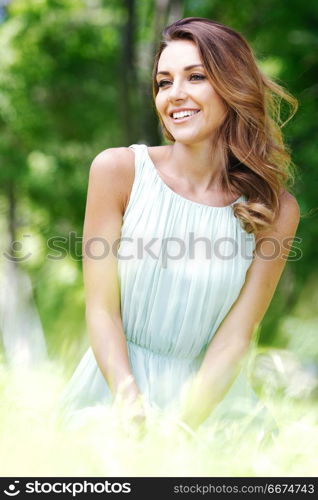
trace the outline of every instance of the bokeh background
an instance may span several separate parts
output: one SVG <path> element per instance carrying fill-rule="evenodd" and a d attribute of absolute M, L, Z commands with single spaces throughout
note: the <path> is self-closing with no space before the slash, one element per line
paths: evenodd
<path fill-rule="evenodd" d="M 229 25 L 244 35 L 249 42 L 263 71 L 288 89 L 299 101 L 299 111 L 283 130 L 290 150 L 298 172 L 292 190 L 300 205 L 301 219 L 291 254 L 273 300 L 258 333 L 258 346 L 252 370 L 252 381 L 256 391 L 261 389 L 300 404 L 317 405 L 318 357 L 318 268 L 318 167 L 317 124 L 318 102 L 318 3 L 314 0 L 279 0 L 116 0 L 0 0 L 0 167 L 1 289 L 0 300 L 1 374 L 12 366 L 32 366 L 43 361 L 55 363 L 66 381 L 88 346 L 84 312 L 84 296 L 81 256 L 81 243 L 89 169 L 92 159 L 103 149 L 136 143 L 163 144 L 151 96 L 151 73 L 154 54 L 164 26 L 182 17 L 197 16 L 210 18 Z"/>

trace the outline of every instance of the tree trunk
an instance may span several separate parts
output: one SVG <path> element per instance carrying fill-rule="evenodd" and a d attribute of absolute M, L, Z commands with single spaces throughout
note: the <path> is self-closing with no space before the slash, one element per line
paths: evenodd
<path fill-rule="evenodd" d="M 152 97 L 152 81 L 151 81 L 154 58 L 160 42 L 163 29 L 171 23 L 182 17 L 183 8 L 183 4 L 181 0 L 154 0 L 154 10 L 148 22 L 152 22 L 153 27 L 152 32 L 152 37 L 147 44 L 140 48 L 140 52 L 138 58 L 139 65 L 141 66 L 142 76 L 140 86 L 144 104 L 142 109 L 141 124 L 141 141 L 151 145 L 158 145 L 162 143 L 163 138 L 160 130 L 159 121 L 156 112 L 155 104 Z"/>
<path fill-rule="evenodd" d="M 127 146 L 132 143 L 137 142 L 139 133 L 138 121 L 138 102 L 135 101 L 138 97 L 138 88 L 137 73 L 135 67 L 136 19 L 135 6 L 136 8 L 135 0 L 124 0 L 124 4 L 126 12 L 126 21 L 122 28 L 122 50 L 120 59 L 121 63 L 118 69 L 120 86 L 119 89 L 119 107 L 121 111 L 123 136 L 125 145 Z"/>
<path fill-rule="evenodd" d="M 9 364 L 16 367 L 35 367 L 37 363 L 47 358 L 45 339 L 41 323 L 33 297 L 32 282 L 27 273 L 20 268 L 19 263 L 25 259 L 26 253 L 21 245 L 17 246 L 17 235 L 16 200 L 13 180 L 8 183 L 8 240 L 7 250 L 4 254 L 4 264 L 1 269 L 0 310 L 0 327 L 6 359 Z"/>

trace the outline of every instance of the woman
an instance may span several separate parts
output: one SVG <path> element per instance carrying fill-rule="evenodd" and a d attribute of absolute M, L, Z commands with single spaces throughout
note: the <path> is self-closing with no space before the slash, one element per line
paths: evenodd
<path fill-rule="evenodd" d="M 243 403 L 250 410 L 259 402 L 240 371 L 254 333 L 269 305 L 283 270 L 299 220 L 299 209 L 296 199 L 285 189 L 290 176 L 290 158 L 281 138 L 277 98 L 286 100 L 296 112 L 296 100 L 264 75 L 257 66 L 251 50 L 242 36 L 230 28 L 205 18 L 185 18 L 166 27 L 154 64 L 153 89 L 156 109 L 165 136 L 171 144 L 153 147 L 140 144 L 106 150 L 97 155 L 91 166 L 84 226 L 83 266 L 86 294 L 86 317 L 91 347 L 85 355 L 66 389 L 64 400 L 74 411 L 119 399 L 126 404 L 134 418 L 143 417 L 147 408 L 177 408 L 183 423 L 194 430 L 220 409 L 225 415 L 231 408 L 244 415 Z"/>

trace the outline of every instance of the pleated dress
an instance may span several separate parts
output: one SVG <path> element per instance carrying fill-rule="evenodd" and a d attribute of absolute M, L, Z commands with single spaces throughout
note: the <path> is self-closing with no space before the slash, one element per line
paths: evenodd
<path fill-rule="evenodd" d="M 154 408 L 168 409 L 177 407 L 184 384 L 199 368 L 205 353 L 219 326 L 238 297 L 246 278 L 246 273 L 254 258 L 255 237 L 244 230 L 239 220 L 233 215 L 233 204 L 246 201 L 244 194 L 229 205 L 220 207 L 202 204 L 182 197 L 164 183 L 150 157 L 146 144 L 134 144 L 130 146 L 135 152 L 135 175 L 129 200 L 123 218 L 120 243 L 118 250 L 118 275 L 120 287 L 122 322 L 127 341 L 131 369 L 140 390 Z M 111 403 L 113 398 L 107 383 L 98 366 L 92 350 L 88 348 L 63 392 L 63 402 L 72 413 L 95 405 Z M 263 406 L 241 371 L 214 413 L 226 415 L 243 415 Z"/>

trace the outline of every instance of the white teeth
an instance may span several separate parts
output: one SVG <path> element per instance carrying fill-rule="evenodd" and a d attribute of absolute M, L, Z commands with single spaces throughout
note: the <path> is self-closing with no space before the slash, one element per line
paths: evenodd
<path fill-rule="evenodd" d="M 200 110 L 194 110 L 196 111 L 190 110 L 186 110 L 184 111 L 173 113 L 173 118 L 182 118 L 187 116 L 191 116 L 197 113 Z"/>

